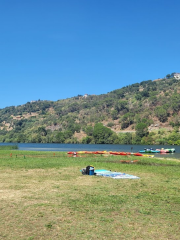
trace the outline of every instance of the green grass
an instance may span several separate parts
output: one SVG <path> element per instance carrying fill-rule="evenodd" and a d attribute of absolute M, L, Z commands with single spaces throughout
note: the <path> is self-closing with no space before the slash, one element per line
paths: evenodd
<path fill-rule="evenodd" d="M 9 150 L 18 149 L 18 145 L 0 145 L 0 150 Z"/>
<path fill-rule="evenodd" d="M 69 157 L 66 153 L 58 152 L 54 153 L 50 152 L 34 152 L 14 150 L 10 151 L 2 150 L 0 154 L 0 203 L 1 216 L 0 229 L 0 239 L 93 239 L 180 239 L 179 227 L 180 217 L 180 160 L 170 160 L 129 156 L 104 156 L 82 155 L 85 157 Z M 80 170 L 90 164 L 97 169 L 106 169 L 114 171 L 118 171 L 139 176 L 141 179 L 115 179 L 93 176 L 82 175 Z M 121 160 L 138 160 L 138 163 L 122 163 Z"/>

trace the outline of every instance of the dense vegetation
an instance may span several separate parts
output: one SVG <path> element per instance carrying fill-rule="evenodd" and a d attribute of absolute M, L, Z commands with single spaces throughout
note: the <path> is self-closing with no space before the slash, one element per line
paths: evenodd
<path fill-rule="evenodd" d="M 59 100 L 55 102 L 51 101 L 43 101 L 39 100 L 34 102 L 28 102 L 25 104 L 17 107 L 13 106 L 0 109 L 0 142 L 11 142 L 62 143 L 90 143 L 139 144 L 176 144 L 180 145 L 180 136 L 179 132 L 180 120 L 180 81 L 174 78 L 172 74 L 168 74 L 165 78 L 158 81 L 147 80 L 127 86 L 102 95 L 88 95 L 87 97 L 80 95 L 64 100 Z"/>

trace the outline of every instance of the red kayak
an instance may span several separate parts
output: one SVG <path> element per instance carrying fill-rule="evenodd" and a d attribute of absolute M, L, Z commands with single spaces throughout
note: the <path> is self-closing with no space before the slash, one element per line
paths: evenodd
<path fill-rule="evenodd" d="M 143 154 L 139 153 L 135 153 L 132 155 L 137 156 L 143 156 Z"/>
<path fill-rule="evenodd" d="M 71 154 L 76 155 L 78 153 L 76 152 L 67 152 L 67 154 Z"/>
<path fill-rule="evenodd" d="M 120 152 L 110 152 L 110 154 L 115 155 L 120 155 Z"/>
<path fill-rule="evenodd" d="M 105 151 L 98 151 L 94 154 L 104 154 L 108 152 Z"/>
<path fill-rule="evenodd" d="M 131 155 L 131 153 L 127 152 L 129 153 L 123 152 L 109 152 L 110 154 L 115 155 Z"/>
<path fill-rule="evenodd" d="M 124 152 L 120 152 L 120 155 L 126 155 L 128 154 Z"/>

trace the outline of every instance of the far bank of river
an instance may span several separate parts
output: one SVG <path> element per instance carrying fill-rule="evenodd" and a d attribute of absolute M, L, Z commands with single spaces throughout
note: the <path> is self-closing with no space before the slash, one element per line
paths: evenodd
<path fill-rule="evenodd" d="M 164 145 L 150 145 L 152 146 L 146 145 L 122 145 L 116 144 L 118 145 L 112 144 L 67 144 L 47 143 L 0 143 L 0 145 L 18 145 L 19 150 L 36 151 L 54 151 L 52 152 L 59 151 L 65 152 L 72 151 L 104 151 L 102 150 L 111 151 L 132 152 L 138 152 L 143 149 L 146 148 L 160 149 L 161 148 L 175 148 L 176 152 L 172 154 L 161 154 L 157 153 L 152 155 L 158 157 L 167 158 L 175 158 L 180 159 L 180 146 Z"/>

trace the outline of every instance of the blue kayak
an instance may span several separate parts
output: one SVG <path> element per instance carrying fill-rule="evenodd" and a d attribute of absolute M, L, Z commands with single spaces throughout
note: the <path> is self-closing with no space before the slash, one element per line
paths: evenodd
<path fill-rule="evenodd" d="M 151 149 L 143 149 L 145 150 L 140 150 L 139 153 L 160 153 L 160 150 L 158 149 L 155 150 Z"/>

